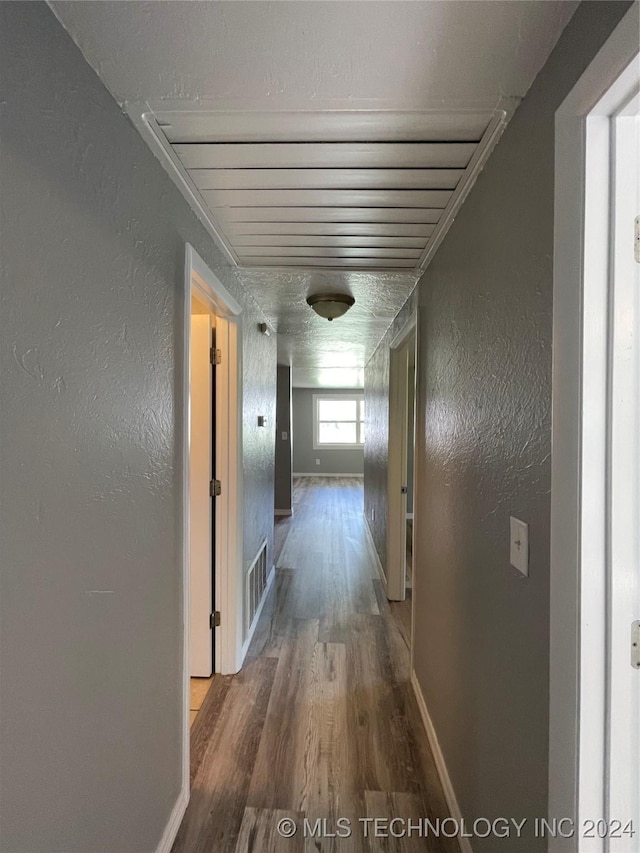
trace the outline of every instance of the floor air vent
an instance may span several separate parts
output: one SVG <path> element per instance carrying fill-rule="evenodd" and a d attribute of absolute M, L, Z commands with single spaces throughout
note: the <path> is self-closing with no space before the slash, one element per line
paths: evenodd
<path fill-rule="evenodd" d="M 267 540 L 265 539 L 247 573 L 245 584 L 245 605 L 244 612 L 245 616 L 244 633 L 244 640 L 248 637 L 264 594 L 268 580 L 267 557 Z"/>

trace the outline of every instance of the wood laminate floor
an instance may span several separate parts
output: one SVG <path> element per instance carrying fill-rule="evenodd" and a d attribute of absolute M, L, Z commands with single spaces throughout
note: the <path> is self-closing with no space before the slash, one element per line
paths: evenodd
<path fill-rule="evenodd" d="M 408 647 L 384 596 L 362 517 L 362 479 L 350 478 L 299 478 L 294 487 L 294 517 L 280 520 L 276 540 L 276 578 L 262 613 L 243 670 L 234 677 L 215 677 L 192 730 L 191 758 L 192 796 L 172 853 L 420 853 L 459 853 L 456 840 L 407 833 L 407 819 L 448 817 L 445 800 L 409 681 Z M 282 820 L 293 821 L 298 829 L 291 839 L 282 837 L 276 828 Z M 388 831 L 392 817 L 404 820 L 393 825 L 397 838 Z M 376 829 L 371 819 L 381 818 Z"/>

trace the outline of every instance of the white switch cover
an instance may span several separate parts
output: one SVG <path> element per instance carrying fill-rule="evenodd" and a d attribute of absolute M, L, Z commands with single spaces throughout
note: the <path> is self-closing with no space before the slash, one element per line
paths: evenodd
<path fill-rule="evenodd" d="M 285 431 L 283 431 L 282 434 L 282 440 L 285 441 L 286 441 L 288 437 L 288 433 Z"/>
<path fill-rule="evenodd" d="M 317 459 L 317 457 L 315 461 L 316 465 L 320 465 L 320 459 Z"/>
<path fill-rule="evenodd" d="M 525 576 L 529 575 L 529 554 L 528 531 L 528 525 L 522 521 L 514 517 L 510 517 L 510 564 Z"/>

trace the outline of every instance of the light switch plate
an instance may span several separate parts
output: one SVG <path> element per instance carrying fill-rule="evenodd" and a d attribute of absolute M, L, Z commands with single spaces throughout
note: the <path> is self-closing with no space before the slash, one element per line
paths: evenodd
<path fill-rule="evenodd" d="M 510 517 L 510 564 L 524 575 L 528 577 L 529 573 L 529 556 L 528 525 L 522 521 L 514 517 Z"/>
<path fill-rule="evenodd" d="M 282 440 L 285 441 L 288 439 L 288 433 L 285 431 L 283 431 L 282 434 Z"/>

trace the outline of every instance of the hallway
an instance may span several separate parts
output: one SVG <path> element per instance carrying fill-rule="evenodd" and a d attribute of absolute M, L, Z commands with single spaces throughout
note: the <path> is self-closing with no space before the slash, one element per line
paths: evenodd
<path fill-rule="evenodd" d="M 190 803 L 172 853 L 238 853 L 279 851 L 425 851 L 451 853 L 459 848 L 453 839 L 391 838 L 384 822 L 377 833 L 363 818 L 446 818 L 445 801 L 409 682 L 409 653 L 384 594 L 362 515 L 363 487 L 360 478 L 297 478 L 294 491 L 294 516 L 276 526 L 276 575 L 243 670 L 234 677 L 216 677 L 192 732 Z M 299 829 L 292 839 L 280 838 L 275 827 L 283 817 L 293 817 Z M 326 819 L 325 838 L 304 838 L 304 817 L 312 827 L 318 819 Z M 337 818 L 348 818 L 352 831 L 351 837 L 334 837 Z"/>

